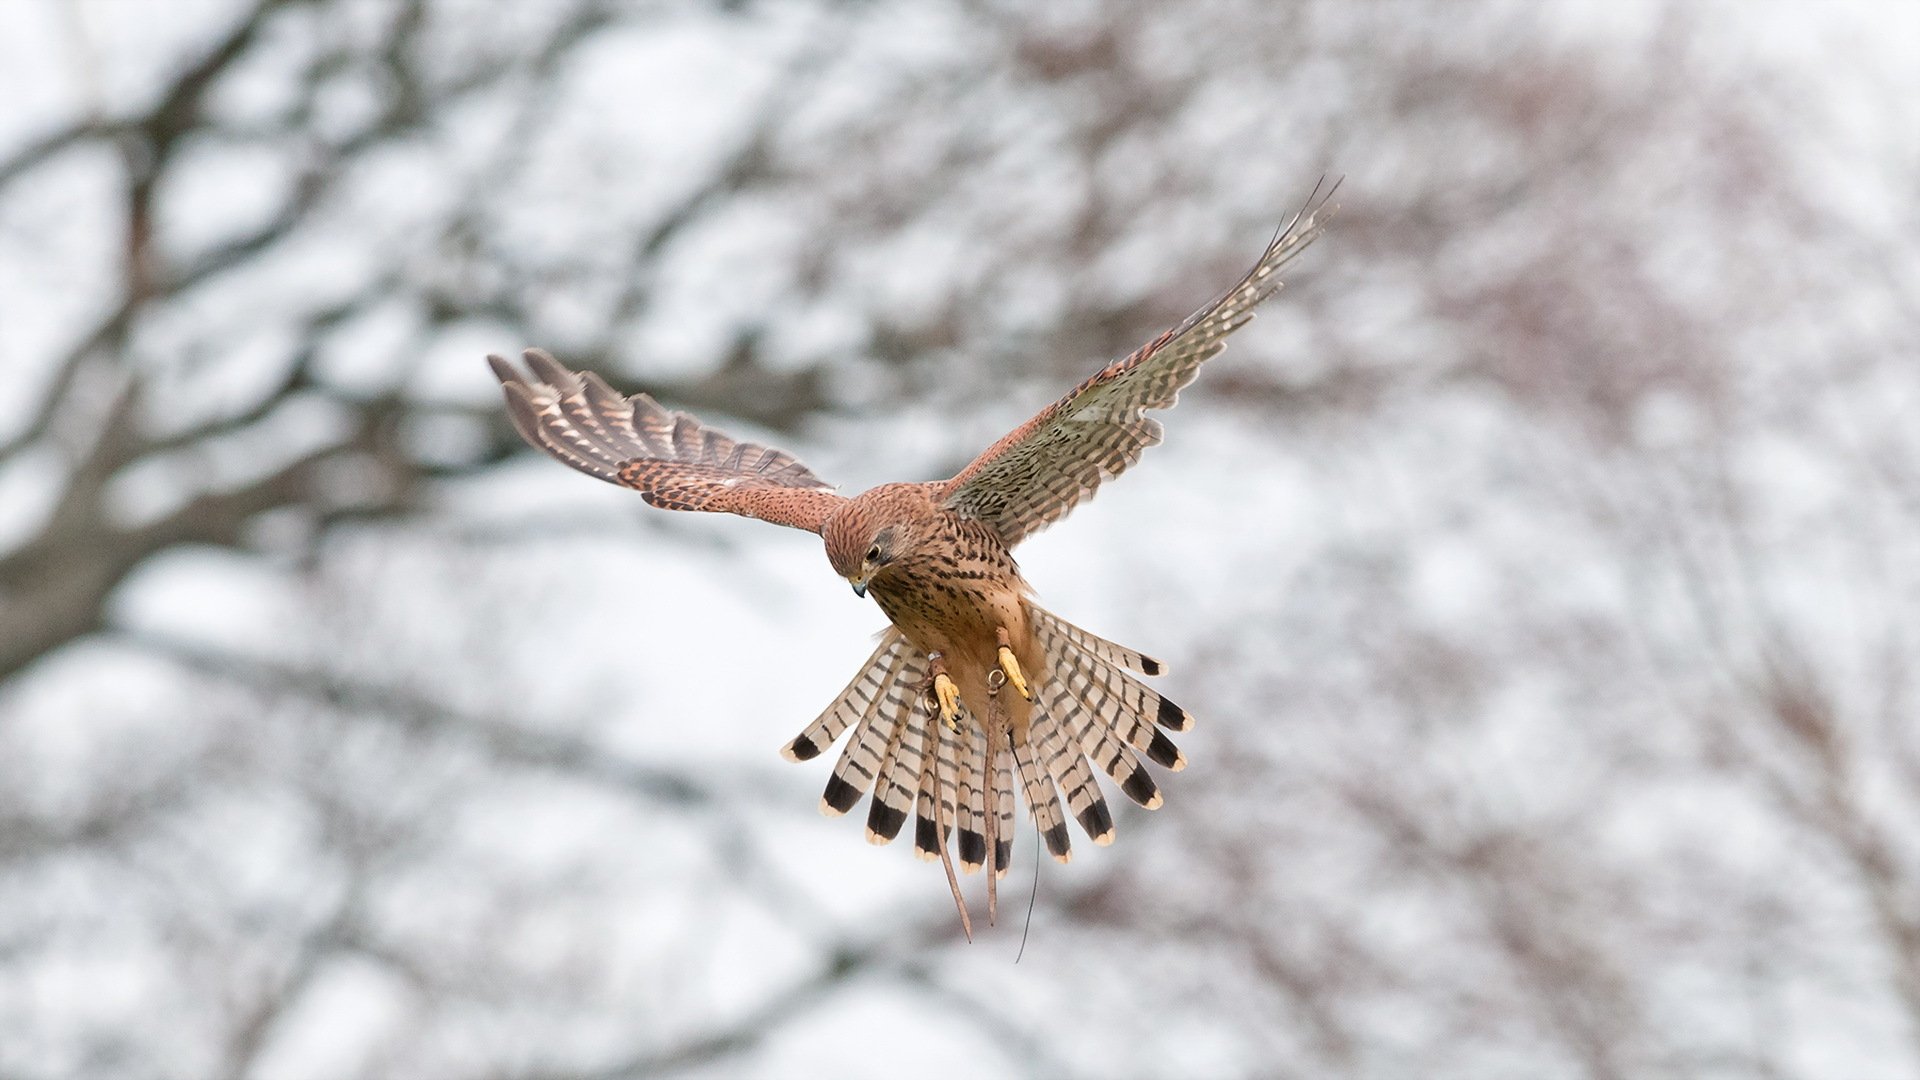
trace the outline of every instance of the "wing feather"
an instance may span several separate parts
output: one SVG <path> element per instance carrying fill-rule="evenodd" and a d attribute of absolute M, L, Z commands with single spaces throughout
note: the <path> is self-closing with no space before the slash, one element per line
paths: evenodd
<path fill-rule="evenodd" d="M 488 356 L 489 364 L 502 385 L 512 422 L 525 441 L 572 467 L 600 479 L 637 490 L 649 504 L 666 509 L 733 513 L 815 532 L 844 500 L 796 459 L 782 451 L 736 440 L 688 415 L 667 410 L 645 394 L 621 396 L 594 373 L 573 373 L 541 349 L 524 353 L 531 379 L 500 356 Z"/>
<path fill-rule="evenodd" d="M 1338 186 L 1338 181 L 1323 194 L 1318 185 L 1305 206 L 1275 237 L 1257 263 L 1237 285 L 1175 327 L 1122 360 L 1109 365 L 986 450 L 939 489 L 943 504 L 994 526 L 1008 547 L 1060 519 L 1097 489 L 1100 483 L 1132 466 L 1147 447 L 1161 442 L 1162 428 L 1144 410 L 1172 408 L 1180 389 L 1193 380 L 1201 363 L 1224 349 L 1225 338 L 1252 318 L 1254 308 L 1282 288 L 1278 272 L 1321 233 L 1332 211 L 1329 201 Z"/>

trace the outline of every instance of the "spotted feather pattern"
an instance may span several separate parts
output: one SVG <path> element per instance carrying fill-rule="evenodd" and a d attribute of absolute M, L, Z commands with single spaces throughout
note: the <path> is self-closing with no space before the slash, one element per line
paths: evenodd
<path fill-rule="evenodd" d="M 1145 410 L 1172 408 L 1180 390 L 1195 378 L 1200 364 L 1224 348 L 1226 337 L 1250 320 L 1256 307 L 1282 287 L 1278 272 L 1319 236 L 1331 214 L 1332 187 L 1323 194 L 1318 187 L 1304 208 L 1277 234 L 1257 263 L 1238 284 L 1181 323 L 1124 359 L 1107 366 L 988 449 L 938 489 L 944 504 L 996 528 L 1008 548 L 1066 515 L 1077 504 L 1092 495 L 1102 481 L 1134 465 L 1146 448 L 1161 441 L 1162 428 Z"/>
<path fill-rule="evenodd" d="M 783 451 L 735 440 L 687 415 L 665 409 L 646 394 L 622 396 L 595 374 L 571 372 L 548 354 L 538 349 L 523 353 L 532 377 L 528 378 L 501 356 L 488 356 L 490 366 L 501 383 L 512 422 L 525 441 L 562 462 L 599 479 L 637 490 L 650 505 L 672 510 L 730 512 L 818 533 L 831 512 L 846 501 L 798 461 Z"/>

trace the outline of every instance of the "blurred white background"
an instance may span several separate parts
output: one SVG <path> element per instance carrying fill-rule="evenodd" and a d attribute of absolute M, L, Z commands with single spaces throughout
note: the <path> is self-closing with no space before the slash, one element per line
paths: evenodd
<path fill-rule="evenodd" d="M 0 0 L 0 916 L 0 1072 L 12 1077 L 549 1078 L 692 1076 L 1916 1077 L 1920 1059 L 1920 14 L 1903 3 L 1168 3 Z M 1122 817 L 1119 844 L 1044 864 L 1020 963 L 1033 842 L 1023 834 L 997 929 L 964 944 L 939 871 L 813 810 L 829 762 L 789 767 L 775 753 L 852 675 L 882 617 L 833 575 L 813 537 L 729 517 L 665 514 L 523 450 L 480 358 L 535 344 L 740 435 L 786 447 L 845 489 L 946 475 L 1014 423 L 1229 285 L 1323 174 L 1344 174 L 1340 215 L 1279 296 L 1167 415 L 1168 443 L 1020 555 L 1049 608 L 1171 662 L 1164 689 L 1200 717 L 1164 810 Z"/>

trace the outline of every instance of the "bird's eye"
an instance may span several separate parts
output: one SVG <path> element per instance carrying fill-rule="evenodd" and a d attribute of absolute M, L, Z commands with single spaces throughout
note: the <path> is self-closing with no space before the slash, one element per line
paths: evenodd
<path fill-rule="evenodd" d="M 866 553 L 866 560 L 870 562 L 876 562 L 880 560 L 882 553 L 881 547 L 875 543 Z"/>

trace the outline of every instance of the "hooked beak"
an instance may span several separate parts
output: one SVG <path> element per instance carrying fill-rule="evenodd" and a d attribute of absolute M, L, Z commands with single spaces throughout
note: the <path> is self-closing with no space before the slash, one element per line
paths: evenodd
<path fill-rule="evenodd" d="M 863 577 L 861 578 L 850 578 L 849 580 L 852 588 L 857 597 L 865 598 L 867 591 L 867 579 Z"/>

